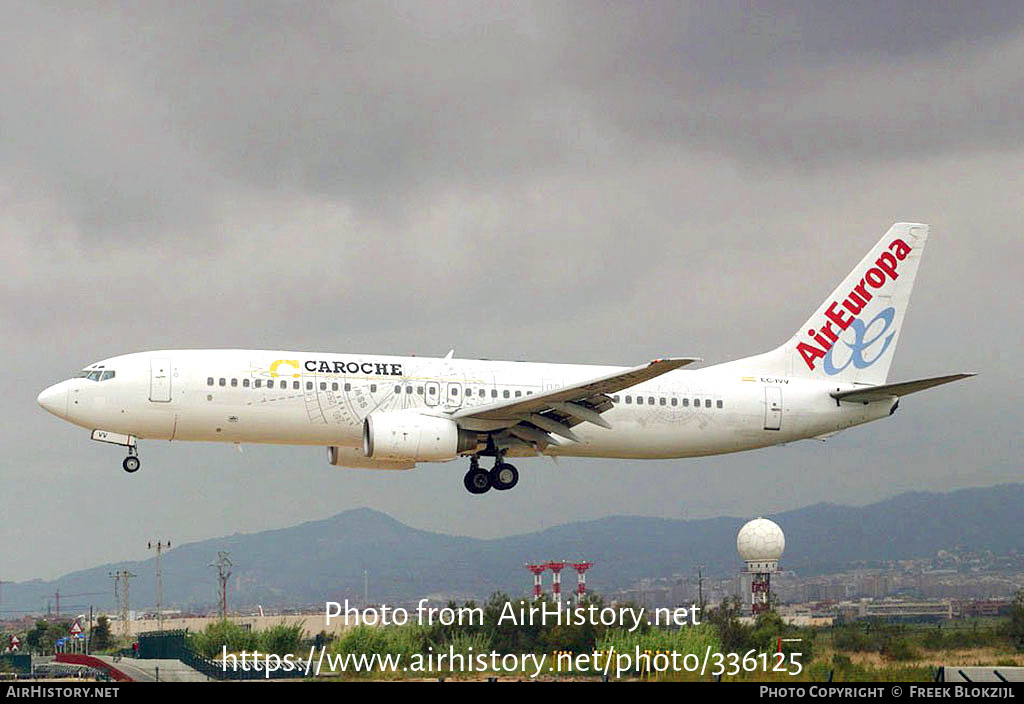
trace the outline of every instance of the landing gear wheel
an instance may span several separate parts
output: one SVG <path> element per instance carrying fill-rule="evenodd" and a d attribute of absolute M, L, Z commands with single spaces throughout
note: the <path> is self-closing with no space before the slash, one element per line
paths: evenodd
<path fill-rule="evenodd" d="M 139 470 L 141 463 L 138 457 L 134 455 L 130 455 L 123 460 L 122 465 L 124 472 L 133 473 Z"/>
<path fill-rule="evenodd" d="M 518 482 L 519 478 L 519 474 L 517 470 L 513 465 L 505 463 L 497 463 L 489 473 L 489 483 L 495 489 L 501 491 L 512 489 Z"/>
<path fill-rule="evenodd" d="M 471 467 L 464 477 L 464 484 L 466 489 L 472 494 L 478 495 L 486 493 L 491 487 L 489 473 L 485 470 L 478 467 Z"/>

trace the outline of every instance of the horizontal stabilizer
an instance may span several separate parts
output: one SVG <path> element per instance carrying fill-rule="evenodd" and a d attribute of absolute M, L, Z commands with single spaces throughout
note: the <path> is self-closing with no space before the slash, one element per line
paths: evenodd
<path fill-rule="evenodd" d="M 831 393 L 832 397 L 840 401 L 861 402 L 878 401 L 903 396 L 944 384 L 974 376 L 971 372 L 898 383 L 887 384 Z"/>

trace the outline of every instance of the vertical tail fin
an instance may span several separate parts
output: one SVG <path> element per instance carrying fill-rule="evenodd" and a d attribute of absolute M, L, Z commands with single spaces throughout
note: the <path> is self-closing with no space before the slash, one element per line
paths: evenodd
<path fill-rule="evenodd" d="M 928 236 L 928 225 L 913 223 L 896 223 L 876 244 L 861 261 L 785 344 L 770 352 L 740 361 L 746 367 L 760 373 L 869 384 L 882 384 L 886 381 L 920 261 Z"/>

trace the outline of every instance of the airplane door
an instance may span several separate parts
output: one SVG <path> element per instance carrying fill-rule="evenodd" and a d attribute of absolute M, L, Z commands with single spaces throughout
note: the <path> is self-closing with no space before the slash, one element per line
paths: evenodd
<path fill-rule="evenodd" d="M 458 407 L 462 405 L 462 397 L 463 393 L 462 384 L 457 382 L 451 382 L 447 384 L 445 405 L 453 407 Z"/>
<path fill-rule="evenodd" d="M 440 383 L 432 381 L 426 383 L 424 387 L 425 401 L 428 406 L 436 406 L 440 401 Z"/>
<path fill-rule="evenodd" d="M 149 399 L 154 402 L 167 402 L 171 401 L 171 383 L 170 360 L 166 359 L 151 359 L 151 382 Z"/>
<path fill-rule="evenodd" d="M 764 430 L 781 430 L 782 414 L 783 410 L 781 388 L 777 387 L 765 386 L 765 411 Z"/>

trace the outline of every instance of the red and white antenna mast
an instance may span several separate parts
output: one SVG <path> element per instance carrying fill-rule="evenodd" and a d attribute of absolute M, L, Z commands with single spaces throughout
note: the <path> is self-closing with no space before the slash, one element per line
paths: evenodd
<path fill-rule="evenodd" d="M 543 595 L 542 578 L 542 574 L 548 567 L 547 563 L 526 563 L 525 568 L 534 575 L 533 592 L 534 599 L 538 599 Z"/>
<path fill-rule="evenodd" d="M 560 573 L 565 567 L 568 561 L 552 561 L 547 564 L 547 568 L 551 570 L 553 574 L 552 581 L 552 593 L 556 601 L 561 601 L 561 580 Z"/>
<path fill-rule="evenodd" d="M 578 602 L 586 595 L 586 571 L 595 565 L 594 563 L 589 561 L 582 561 L 572 563 L 573 568 L 577 571 L 578 577 L 577 590 L 576 590 Z"/>

